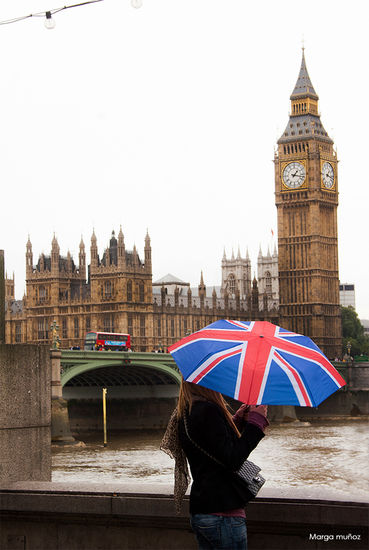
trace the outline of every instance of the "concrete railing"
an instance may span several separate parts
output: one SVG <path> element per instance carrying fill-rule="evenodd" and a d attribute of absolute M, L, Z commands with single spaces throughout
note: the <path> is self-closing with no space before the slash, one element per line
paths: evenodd
<path fill-rule="evenodd" d="M 57 483 L 18 482 L 7 486 L 3 484 L 0 494 L 1 521 L 0 544 L 1 550 L 35 549 L 62 550 L 141 550 L 195 550 L 197 546 L 189 525 L 187 497 L 181 515 L 175 515 L 171 488 L 151 485 L 72 485 Z M 368 503 L 353 500 L 347 501 L 344 496 L 321 491 L 317 492 L 263 489 L 260 496 L 248 505 L 246 511 L 247 517 L 249 550 L 270 550 L 365 549 L 368 543 Z"/>
<path fill-rule="evenodd" d="M 348 385 L 343 389 L 348 390 L 357 391 L 364 390 L 369 391 L 369 362 L 358 362 L 353 364 L 341 363 L 334 363 L 334 365 L 343 378 L 345 379 Z"/>

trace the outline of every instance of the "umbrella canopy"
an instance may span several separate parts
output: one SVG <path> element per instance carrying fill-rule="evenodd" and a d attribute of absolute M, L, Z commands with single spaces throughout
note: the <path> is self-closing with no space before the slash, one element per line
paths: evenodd
<path fill-rule="evenodd" d="M 316 407 L 331 394 L 346 384 L 344 380 L 322 352 L 310 338 L 284 329 L 265 321 L 256 321 L 244 322 L 232 320 L 219 320 L 173 344 L 169 349 L 185 380 L 220 392 L 242 402 L 249 404 L 292 405 Z"/>

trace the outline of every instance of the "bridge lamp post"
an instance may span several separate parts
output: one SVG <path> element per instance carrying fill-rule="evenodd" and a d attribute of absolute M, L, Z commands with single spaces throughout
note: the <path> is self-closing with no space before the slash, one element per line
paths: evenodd
<path fill-rule="evenodd" d="M 103 404 L 103 420 L 104 438 L 104 442 L 103 444 L 105 448 L 107 445 L 107 436 L 106 417 L 106 400 L 107 388 L 103 388 L 102 390 Z"/>

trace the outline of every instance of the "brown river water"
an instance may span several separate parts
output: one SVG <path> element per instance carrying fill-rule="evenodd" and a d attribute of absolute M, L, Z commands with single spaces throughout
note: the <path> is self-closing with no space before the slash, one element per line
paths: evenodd
<path fill-rule="evenodd" d="M 369 421 L 362 419 L 316 422 L 310 424 L 298 423 L 269 426 L 267 435 L 249 457 L 262 468 L 262 473 L 267 480 L 265 487 L 272 488 L 327 489 L 368 500 L 369 490 Z M 53 447 L 53 481 L 61 482 L 122 483 L 126 482 L 135 483 L 173 485 L 173 460 L 159 449 L 163 431 L 129 431 L 122 433 L 108 433 L 108 445 L 104 449 L 102 433 L 90 434 L 79 438 L 86 443 L 86 447 Z"/>

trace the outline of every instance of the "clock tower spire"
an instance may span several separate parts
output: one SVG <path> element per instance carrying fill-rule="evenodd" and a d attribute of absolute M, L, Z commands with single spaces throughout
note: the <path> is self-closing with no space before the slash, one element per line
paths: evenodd
<path fill-rule="evenodd" d="M 337 214 L 338 198 L 337 159 L 332 140 L 322 125 L 318 108 L 318 97 L 308 74 L 303 48 L 301 66 L 297 81 L 291 96 L 291 110 L 287 127 L 278 142 L 278 149 L 275 155 L 275 193 L 278 221 L 279 275 L 280 303 L 280 324 L 285 328 L 310 336 L 330 359 L 341 354 L 341 322 L 339 297 Z"/>

